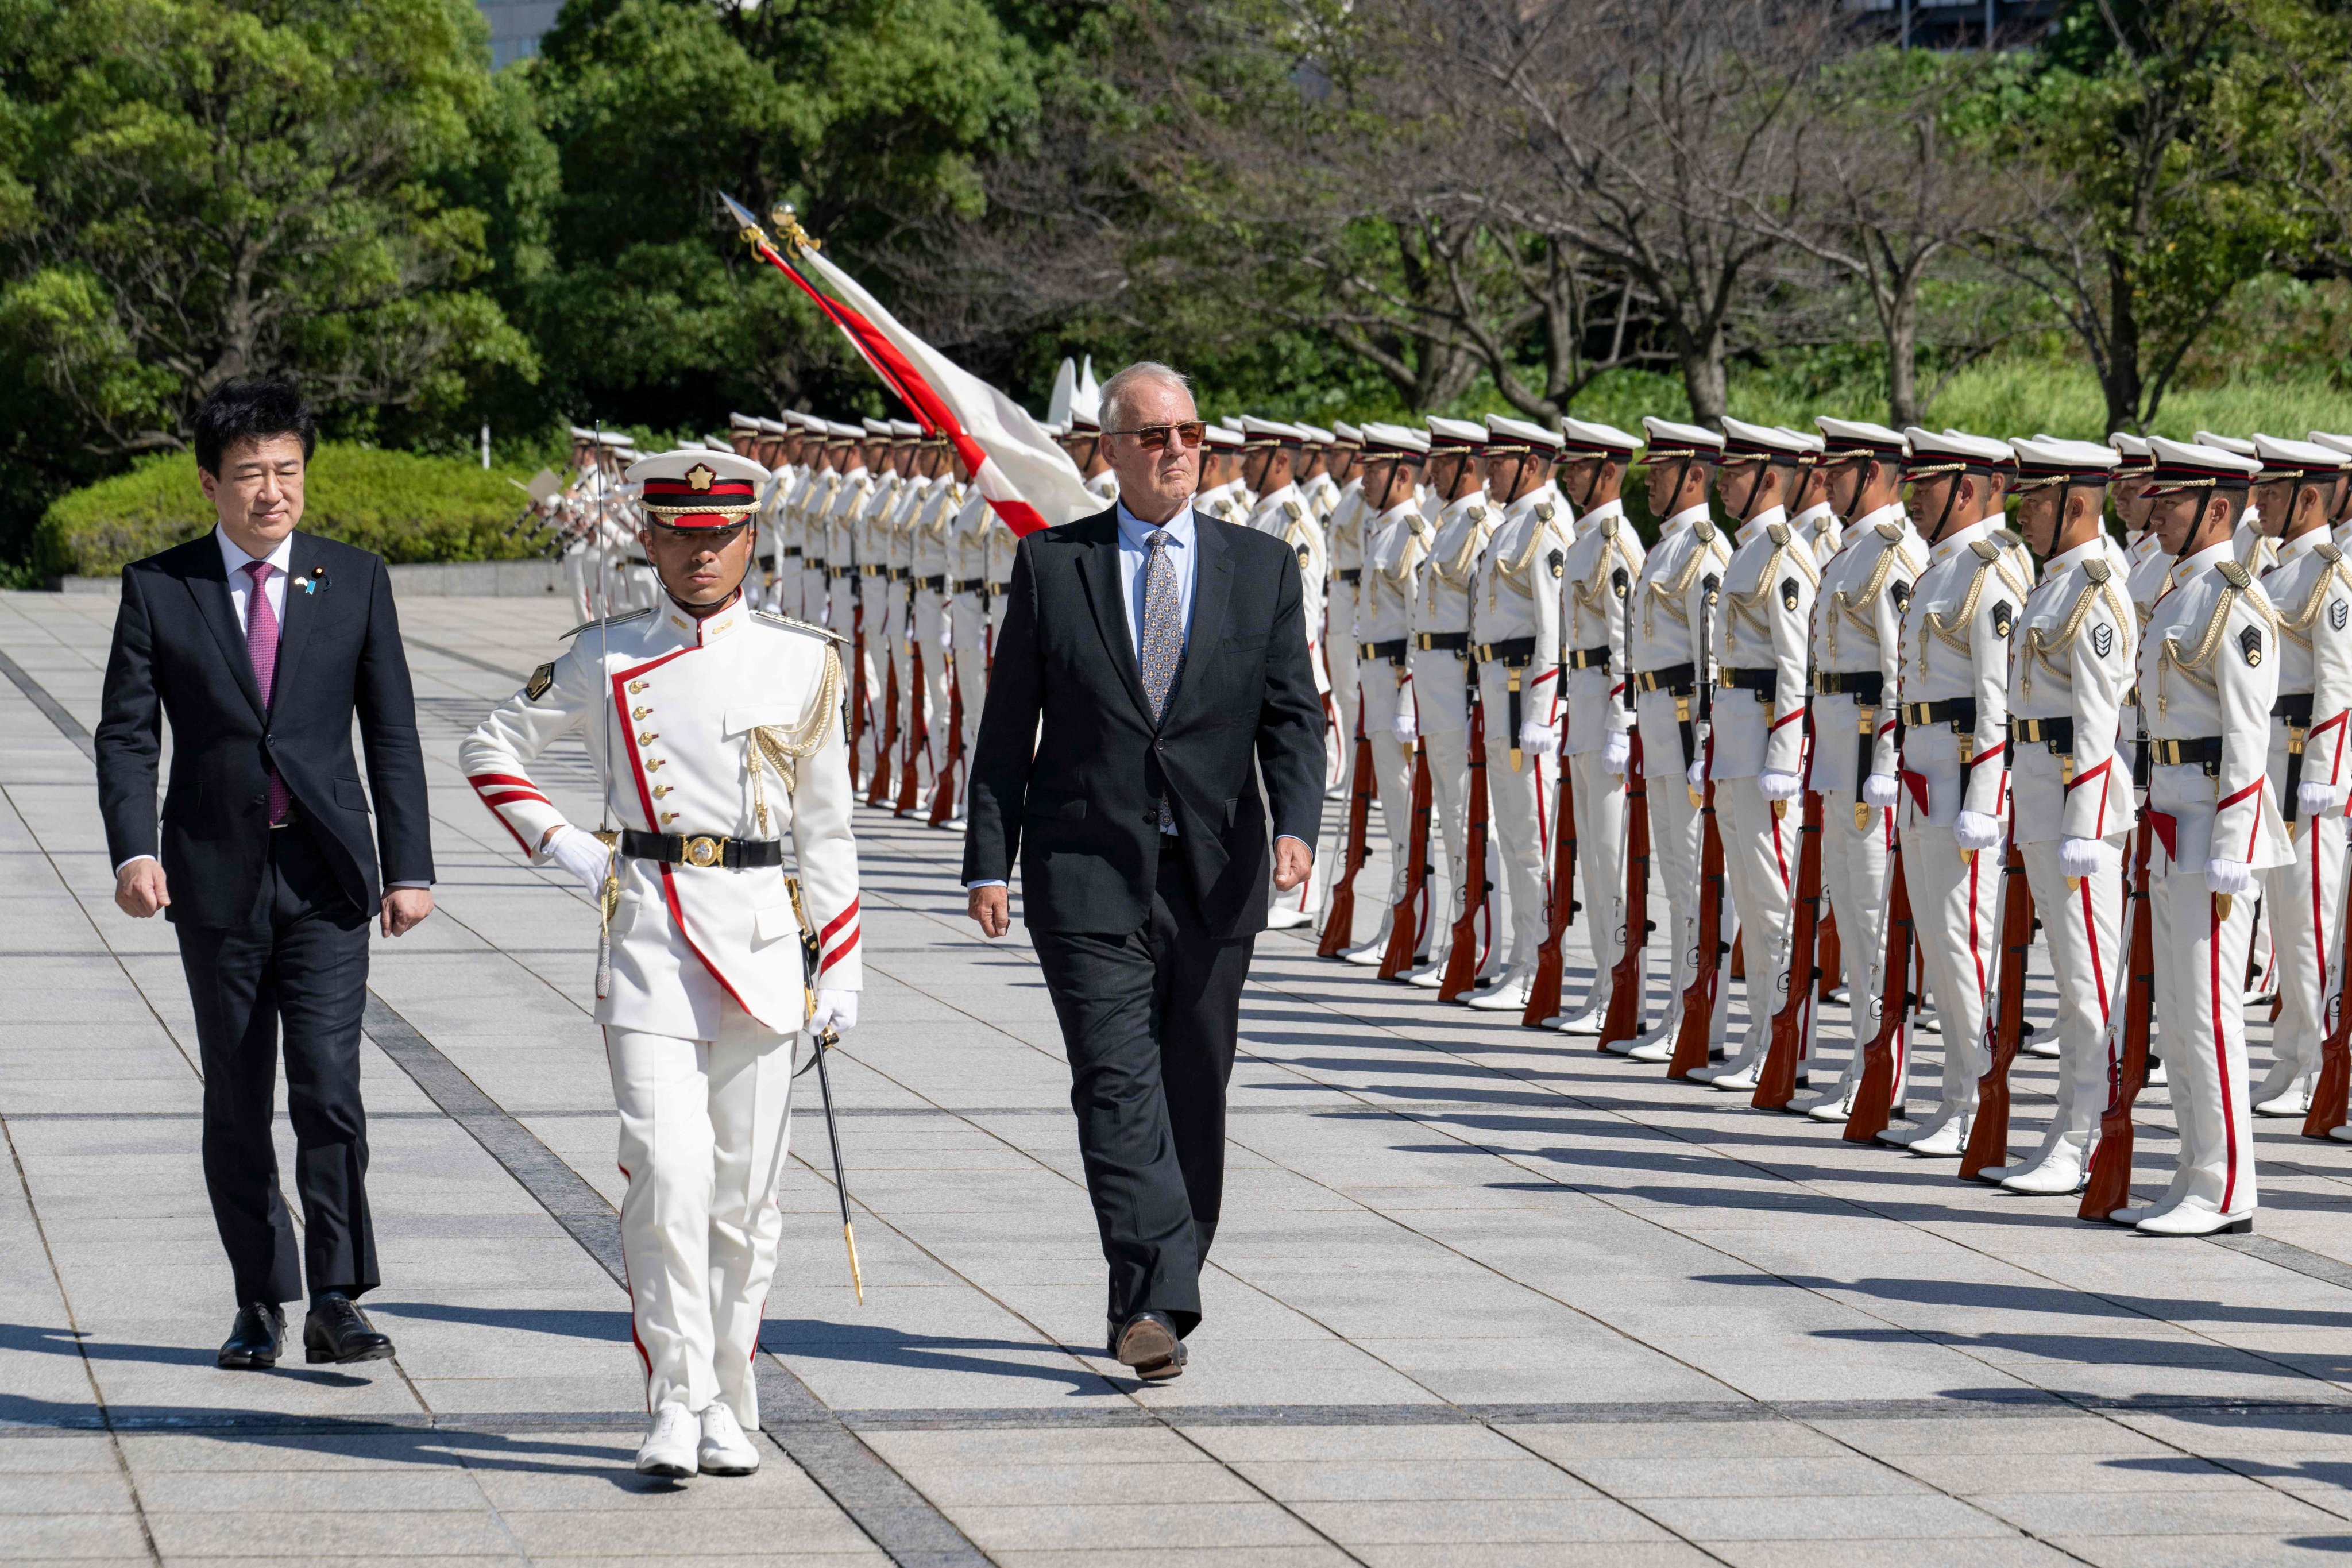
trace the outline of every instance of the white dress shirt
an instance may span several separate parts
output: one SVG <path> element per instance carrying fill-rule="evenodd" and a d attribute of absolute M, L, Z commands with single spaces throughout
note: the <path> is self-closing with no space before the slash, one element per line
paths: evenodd
<path fill-rule="evenodd" d="M 222 554 L 231 601 L 241 631 L 249 630 L 248 606 L 253 579 L 246 567 L 257 559 L 234 542 L 216 525 L 215 535 Z M 266 593 L 282 635 L 292 535 L 290 531 L 264 557 L 276 570 L 269 574 Z"/>

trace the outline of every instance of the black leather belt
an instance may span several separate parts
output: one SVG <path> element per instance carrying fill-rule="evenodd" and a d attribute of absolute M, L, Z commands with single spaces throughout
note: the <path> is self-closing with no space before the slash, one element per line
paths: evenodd
<path fill-rule="evenodd" d="M 1957 698 L 1934 701 L 1901 704 L 1900 714 L 1904 724 L 1911 728 L 1939 724 L 1949 724 L 1959 730 L 1973 732 L 1977 721 L 1977 700 L 1971 698 Z"/>
<path fill-rule="evenodd" d="M 1717 684 L 1724 689 L 1749 691 L 1768 704 L 1777 696 L 1778 670 L 1774 668 L 1723 667 L 1717 672 Z"/>
<path fill-rule="evenodd" d="M 1423 651 L 1447 651 L 1466 655 L 1470 647 L 1467 631 L 1456 632 L 1418 632 L 1412 639 L 1414 647 Z"/>
<path fill-rule="evenodd" d="M 1813 690 L 1818 693 L 1853 696 L 1861 706 L 1874 708 L 1879 705 L 1884 690 L 1884 674 L 1878 670 L 1844 672 L 1815 670 L 1812 679 Z"/>
<path fill-rule="evenodd" d="M 890 574 L 890 567 L 880 564 L 862 564 L 850 570 L 858 574 L 887 579 Z"/>
<path fill-rule="evenodd" d="M 1571 649 L 1564 661 L 1569 668 L 1579 670 L 1596 668 L 1607 670 L 1612 666 L 1612 649 L 1607 644 L 1593 647 Z"/>
<path fill-rule="evenodd" d="M 2222 744 L 2221 737 L 2214 736 L 2181 740 L 2154 739 L 2148 742 L 2151 761 L 2158 765 L 2197 765 L 2210 777 L 2218 777 Z"/>
<path fill-rule="evenodd" d="M 2272 716 L 2285 720 L 2291 727 L 2308 730 L 2313 713 L 2314 694 L 2309 692 L 2297 693 L 2282 693 L 2277 696 L 2271 710 Z"/>
<path fill-rule="evenodd" d="M 1352 584 L 1360 583 L 1361 576 L 1361 568 L 1338 569 L 1333 574 L 1335 580 L 1341 583 Z"/>
<path fill-rule="evenodd" d="M 1477 645 L 1472 650 L 1479 663 L 1499 663 L 1507 668 L 1524 668 L 1532 661 L 1535 646 L 1535 637 L 1528 636 Z"/>
<path fill-rule="evenodd" d="M 1360 658 L 1366 659 L 1384 659 L 1402 666 L 1406 661 L 1409 641 L 1406 637 L 1388 640 L 1361 643 L 1358 644 Z"/>
<path fill-rule="evenodd" d="M 949 580 L 943 574 L 912 578 L 915 587 L 934 593 L 946 593 Z"/>
<path fill-rule="evenodd" d="M 650 562 L 646 557 L 640 555 L 628 556 L 628 563 L 633 566 L 641 567 L 650 566 Z"/>
<path fill-rule="evenodd" d="M 1693 695 L 1696 688 L 1696 670 L 1693 663 L 1685 662 L 1637 672 L 1634 677 L 1635 684 L 1643 692 L 1665 691 L 1674 697 L 1684 698 Z"/>
<path fill-rule="evenodd" d="M 826 568 L 828 576 L 835 579 L 854 578 L 859 574 L 859 568 L 854 564 L 847 566 L 833 566 Z"/>
<path fill-rule="evenodd" d="M 884 569 L 886 576 L 892 582 L 906 582 L 910 580 L 911 571 L 910 567 L 890 566 Z"/>
<path fill-rule="evenodd" d="M 2070 756 L 2074 748 L 2074 721 L 2070 716 L 2037 719 L 2010 718 L 2009 735 L 2012 747 L 2021 744 L 2043 744 L 2054 755 Z"/>
<path fill-rule="evenodd" d="M 773 553 L 770 553 L 758 556 L 758 563 L 763 570 L 773 570 L 776 558 Z"/>
<path fill-rule="evenodd" d="M 959 594 L 984 592 L 988 587 L 988 582 L 983 576 L 979 578 L 957 579 L 952 580 L 950 586 L 952 592 Z"/>
<path fill-rule="evenodd" d="M 783 557 L 793 559 L 802 558 L 803 554 L 803 549 L 800 546 L 786 546 L 782 552 Z"/>
<path fill-rule="evenodd" d="M 621 835 L 619 847 L 622 853 L 635 858 L 701 868 L 722 867 L 729 869 L 776 867 L 782 865 L 782 847 L 780 840 L 748 840 L 719 836 L 657 834 L 625 828 Z"/>

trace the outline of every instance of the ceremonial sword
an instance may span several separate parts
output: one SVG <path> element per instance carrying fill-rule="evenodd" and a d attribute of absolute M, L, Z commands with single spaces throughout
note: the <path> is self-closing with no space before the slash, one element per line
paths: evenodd
<path fill-rule="evenodd" d="M 856 1247 L 835 1102 L 824 1057 L 839 1041 L 838 1030 L 830 1025 L 813 1037 L 812 1063 L 817 1069 L 849 1264 L 857 1303 L 864 1305 L 862 1276 Z M 814 979 L 820 956 L 820 941 L 809 920 L 798 877 L 786 879 L 786 888 L 798 925 L 804 968 L 804 1004 L 813 1016 L 815 1002 Z M 807 1072 L 805 1065 L 794 1076 Z"/>

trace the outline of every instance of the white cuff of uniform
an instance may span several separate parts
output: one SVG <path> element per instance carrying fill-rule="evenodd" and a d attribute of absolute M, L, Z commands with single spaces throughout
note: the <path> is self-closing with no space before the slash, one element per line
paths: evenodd
<path fill-rule="evenodd" d="M 1003 879 L 982 879 L 965 883 L 967 890 L 976 890 L 981 889 L 1007 887 L 1007 882 Z"/>
<path fill-rule="evenodd" d="M 141 860 L 159 860 L 156 855 L 142 853 L 129 858 L 114 866 L 114 874 L 118 880 L 123 868 Z"/>

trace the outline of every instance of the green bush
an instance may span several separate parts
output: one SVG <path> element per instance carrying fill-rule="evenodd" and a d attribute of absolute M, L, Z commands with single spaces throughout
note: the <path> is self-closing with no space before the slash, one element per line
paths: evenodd
<path fill-rule="evenodd" d="M 489 469 L 457 458 L 430 458 L 346 444 L 320 444 L 309 468 L 302 530 L 372 550 L 394 563 L 516 559 L 537 552 L 524 531 L 509 531 L 529 502 L 514 484 L 530 477 L 522 471 Z M 41 569 L 47 574 L 115 575 L 124 565 L 208 531 L 215 522 L 192 454 L 145 458 L 125 472 L 61 497 L 44 513 L 37 546 Z"/>

